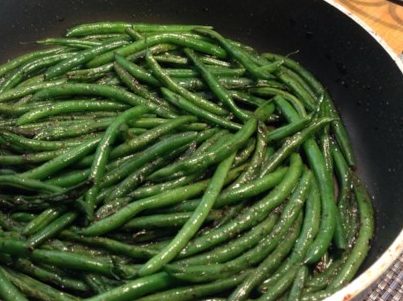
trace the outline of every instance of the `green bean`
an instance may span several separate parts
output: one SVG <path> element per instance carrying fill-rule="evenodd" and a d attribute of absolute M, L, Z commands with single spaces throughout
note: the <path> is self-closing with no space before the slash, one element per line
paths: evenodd
<path fill-rule="evenodd" d="M 59 287 L 63 289 L 65 288 L 76 291 L 81 292 L 87 292 L 89 289 L 87 285 L 83 282 L 77 279 L 75 279 L 54 273 L 42 267 L 35 265 L 28 260 L 24 259 L 18 259 L 14 265 L 16 269 L 37 279 L 41 281 L 46 282 Z"/>
<path fill-rule="evenodd" d="M 71 47 L 76 48 L 86 49 L 101 45 L 102 44 L 101 42 L 85 40 L 81 39 L 61 38 L 45 38 L 47 39 L 37 41 L 36 43 L 46 45 L 55 45 Z"/>
<path fill-rule="evenodd" d="M 307 127 L 312 121 L 312 119 L 308 117 L 281 127 L 269 132 L 267 135 L 267 141 L 272 141 L 281 140 L 293 135 Z"/>
<path fill-rule="evenodd" d="M 85 141 L 75 140 L 53 141 L 44 141 L 33 139 L 31 139 L 18 135 L 12 133 L 7 131 L 2 131 L 0 134 L 0 138 L 3 139 L 6 143 L 25 150 L 32 151 L 50 151 L 77 146 Z"/>
<path fill-rule="evenodd" d="M 83 143 L 72 150 L 61 154 L 61 155 L 35 168 L 25 172 L 20 175 L 23 177 L 33 179 L 37 179 L 41 180 L 72 164 L 80 159 L 90 152 L 93 151 L 99 142 L 98 138 Z"/>
<path fill-rule="evenodd" d="M 295 281 L 296 274 L 298 270 L 298 267 L 292 267 L 289 272 L 285 274 L 275 282 L 275 284 L 271 290 L 269 290 L 259 297 L 257 300 L 263 301 L 263 300 L 267 301 L 272 300 L 270 301 L 278 300 L 286 291 L 291 286 L 292 286 L 294 279 Z"/>
<path fill-rule="evenodd" d="M 34 279 L 24 274 L 14 272 L 8 269 L 7 271 L 7 275 L 11 281 L 16 286 L 26 295 L 35 299 L 47 301 L 52 301 L 56 300 L 65 301 L 77 301 L 78 298 L 64 292 L 62 292 L 52 287 Z M 24 298 L 23 300 L 28 300 Z"/>
<path fill-rule="evenodd" d="M 166 289 L 177 282 L 165 272 L 161 272 L 159 273 L 137 279 L 129 282 L 104 293 L 84 300 L 91 301 L 126 301 L 137 299 L 142 296 L 160 290 Z"/>
<path fill-rule="evenodd" d="M 67 122 L 66 126 L 59 124 L 54 127 L 44 128 L 37 132 L 34 138 L 40 140 L 61 140 L 65 138 L 77 138 L 84 135 L 88 134 L 94 137 L 98 131 L 106 129 L 112 122 L 112 118 L 100 118 L 93 121 L 89 121 L 85 120 L 81 122 L 69 124 Z"/>
<path fill-rule="evenodd" d="M 123 181 L 118 185 L 110 190 L 104 201 L 104 205 L 99 208 L 96 213 L 96 218 L 101 219 L 115 212 L 127 204 L 131 199 L 130 195 L 127 197 L 123 197 L 126 195 L 125 191 L 129 192 L 132 189 L 134 189 L 146 179 L 149 174 L 158 169 L 169 162 L 179 154 L 183 152 L 183 151 L 189 146 L 185 145 L 171 152 L 166 155 L 162 156 L 155 160 L 150 163 L 147 163 L 142 167 L 136 170 L 132 173 Z M 121 194 L 122 197 L 114 197 Z"/>
<path fill-rule="evenodd" d="M 62 190 L 60 187 L 45 183 L 37 180 L 31 179 L 22 178 L 22 177 L 15 175 L 1 175 L 0 178 L 0 186 L 6 186 L 18 188 L 26 190 L 38 191 L 49 192 L 61 192 Z"/>
<path fill-rule="evenodd" d="M 302 104 L 300 100 L 291 94 L 278 88 L 268 87 L 262 87 L 260 88 L 254 88 L 250 89 L 251 92 L 256 94 L 260 96 L 280 96 L 284 98 L 286 100 L 291 103 L 294 108 L 298 113 L 301 117 L 305 117 L 306 113 L 304 105 Z"/>
<path fill-rule="evenodd" d="M 268 53 L 263 55 L 264 56 L 270 59 L 281 59 L 287 67 L 293 70 L 307 82 L 311 87 L 317 95 L 323 95 L 324 97 L 323 101 L 325 102 L 329 110 L 331 118 L 332 117 L 337 119 L 332 123 L 332 127 L 336 137 L 336 139 L 341 148 L 346 159 L 350 166 L 355 166 L 355 160 L 351 145 L 349 139 L 347 131 L 340 119 L 338 114 L 331 100 L 330 95 L 326 91 L 322 84 L 318 81 L 315 78 L 312 74 L 296 62 L 289 58 L 284 57 Z"/>
<path fill-rule="evenodd" d="M 290 239 L 286 239 L 283 243 L 280 243 L 278 247 L 263 261 L 259 265 L 256 270 L 252 271 L 230 296 L 228 300 L 243 300 L 247 299 L 249 295 L 254 288 L 262 283 L 265 278 L 278 266 L 294 245 L 294 241 Z M 280 227 L 286 227 L 287 223 L 292 222 L 297 216 L 299 214 L 308 194 L 312 179 L 312 175 L 310 171 L 305 171 L 298 185 L 290 198 L 290 199 L 283 211 L 280 221 L 276 226 L 273 233 Z"/>
<path fill-rule="evenodd" d="M 0 295 L 4 300 L 5 301 L 28 301 L 28 300 L 13 284 L 9 279 L 8 275 L 6 273 L 2 267 L 0 267 Z"/>
<path fill-rule="evenodd" d="M 201 168 L 209 166 L 221 160 L 242 146 L 249 138 L 252 134 L 256 128 L 256 120 L 251 119 L 226 143 L 222 146 L 215 150 L 210 151 L 185 161 L 164 168 L 156 172 L 150 176 L 150 179 L 156 179 L 165 177 L 165 176 L 173 174 L 179 171 L 183 171 L 188 173 L 196 171 Z"/>
<path fill-rule="evenodd" d="M 128 194 L 131 198 L 138 199 L 148 197 L 162 192 L 165 190 L 180 187 L 190 183 L 195 180 L 201 177 L 199 173 L 195 173 L 190 175 L 181 177 L 173 180 L 164 182 L 159 184 L 150 185 L 139 187 L 134 190 Z"/>
<path fill-rule="evenodd" d="M 139 299 L 139 301 L 185 301 L 197 299 L 208 296 L 223 292 L 234 287 L 244 279 L 248 273 L 247 271 L 237 275 L 233 276 L 227 279 L 220 280 L 210 283 L 191 286 L 185 287 L 181 287 L 172 289 L 158 293 L 147 296 Z"/>
<path fill-rule="evenodd" d="M 317 262 L 326 251 L 333 237 L 335 229 L 337 209 L 334 198 L 332 179 L 327 171 L 324 158 L 318 146 L 314 140 L 311 138 L 304 142 L 303 146 L 309 162 L 313 170 L 318 182 L 321 196 L 322 206 L 322 217 L 320 230 L 317 236 L 307 252 L 306 261 L 308 263 L 312 263 Z M 284 99 L 277 97 L 276 102 L 282 112 L 290 122 L 294 122 L 300 120 L 300 116 L 298 114 Z"/>
<path fill-rule="evenodd" d="M 0 103 L 0 114 L 2 114 L 8 116 L 19 116 L 24 114 L 35 108 L 43 107 L 48 106 L 53 104 L 55 103 L 48 101 L 50 102 L 45 102 L 38 104 L 39 103 L 32 104 L 28 103 L 28 104 L 15 105 L 3 104 Z"/>
<path fill-rule="evenodd" d="M 178 233 L 173 240 L 156 255 L 144 264 L 139 271 L 139 275 L 143 276 L 151 274 L 161 269 L 166 264 L 176 257 L 176 256 L 186 245 L 199 229 L 207 217 L 217 198 L 224 184 L 224 181 L 234 160 L 235 154 L 233 154 L 219 164 L 204 194 L 200 203 L 192 215 Z"/>
<path fill-rule="evenodd" d="M 84 181 L 89 177 L 90 173 L 90 169 L 87 169 L 83 170 L 75 170 L 56 177 L 53 177 L 46 181 L 45 182 L 49 184 L 61 187 L 71 187 L 80 183 Z"/>
<path fill-rule="evenodd" d="M 60 150 L 52 151 L 36 153 L 32 153 L 19 155 L 0 155 L 0 164 L 9 165 L 26 165 L 32 163 L 40 163 L 48 161 L 58 157 L 59 156 L 64 154 L 68 152 L 65 148 Z"/>
<path fill-rule="evenodd" d="M 22 232 L 22 234 L 27 235 L 32 235 L 36 233 L 45 227 L 50 223 L 57 218 L 62 214 L 64 210 L 60 208 L 54 209 L 56 208 L 51 208 L 44 210 L 41 214 L 37 215 L 33 220 L 26 224 Z"/>
<path fill-rule="evenodd" d="M 298 147 L 306 141 L 308 141 L 312 134 L 333 120 L 325 117 L 321 119 L 313 121 L 310 126 L 307 127 L 301 131 L 290 137 L 285 140 L 281 147 L 262 168 L 260 177 L 261 177 L 272 171 L 279 166 L 284 159 L 288 157 L 290 153 L 291 153 Z"/>
<path fill-rule="evenodd" d="M 75 37 L 93 35 L 102 35 L 106 34 L 125 33 L 125 28 L 130 28 L 133 24 L 122 22 L 99 22 L 93 23 L 82 24 L 74 27 L 67 30 L 66 37 Z"/>
<path fill-rule="evenodd" d="M 139 105 L 143 105 L 163 117 L 171 118 L 175 116 L 164 108 L 158 107 L 143 98 L 139 97 L 134 94 L 117 87 L 108 86 L 96 84 L 62 84 L 60 85 L 46 88 L 41 90 L 34 95 L 32 99 L 34 101 L 44 99 L 52 98 L 61 96 L 82 95 L 91 95 L 104 97 L 113 99 L 120 102 L 135 106 Z"/>
<path fill-rule="evenodd" d="M 131 37 L 132 41 L 135 41 L 140 40 L 144 38 L 144 36 L 137 31 L 132 27 L 129 27 L 125 29 L 125 33 Z"/>
<path fill-rule="evenodd" d="M 129 154 L 138 150 L 155 140 L 164 135 L 171 132 L 179 127 L 183 126 L 187 123 L 195 120 L 195 118 L 191 116 L 181 116 L 173 120 L 170 120 L 158 126 L 151 130 L 146 132 L 140 136 L 127 141 L 123 144 L 118 146 L 112 150 L 111 154 L 111 158 L 115 158 Z"/>
<path fill-rule="evenodd" d="M 230 94 L 221 86 L 212 72 L 210 72 L 196 55 L 194 51 L 190 49 L 185 49 L 184 51 L 189 58 L 190 58 L 197 69 L 200 73 L 202 77 L 206 82 L 210 89 L 217 97 L 219 99 L 233 112 L 236 117 L 245 122 L 250 116 L 244 111 L 238 108 L 231 98 Z M 185 96 L 184 93 L 180 95 Z"/>
<path fill-rule="evenodd" d="M 154 159 L 161 155 L 165 154 L 170 151 L 176 147 L 180 147 L 187 144 L 192 142 L 198 135 L 197 131 L 185 133 L 177 134 L 162 140 L 143 151 L 141 154 L 136 156 L 125 164 L 119 169 L 112 171 L 104 177 L 102 182 L 102 186 L 105 187 L 112 185 L 125 178 L 149 161 Z"/>
<path fill-rule="evenodd" d="M 162 106 L 168 107 L 169 109 L 174 111 L 175 109 L 171 106 L 165 101 L 154 95 L 146 88 L 139 83 L 130 73 L 126 71 L 123 67 L 116 63 L 114 63 L 114 70 L 118 76 L 121 81 L 131 90 L 136 94 L 140 95 L 142 97 Z"/>
<path fill-rule="evenodd" d="M 102 220 L 97 222 L 82 230 L 80 234 L 91 236 L 103 234 L 108 232 L 125 224 L 137 214 L 143 210 L 163 207 L 172 205 L 197 195 L 204 191 L 208 185 L 208 180 L 203 180 L 190 185 L 169 190 L 157 195 L 136 201 L 131 203 L 116 213 Z M 231 180 L 239 175 L 239 170 L 234 170 L 228 174 L 227 181 Z"/>
<path fill-rule="evenodd" d="M 60 233 L 60 237 L 70 241 L 82 243 L 91 246 L 102 248 L 116 254 L 128 256 L 128 257 L 138 259 L 149 258 L 157 254 L 157 251 L 152 250 L 146 247 L 141 247 L 139 246 L 126 244 L 115 240 L 103 237 L 87 237 L 78 235 L 71 231 L 66 230 Z"/>
<path fill-rule="evenodd" d="M 145 229 L 149 229 L 171 227 L 178 227 L 183 226 L 192 214 L 192 212 L 180 212 L 178 213 L 158 214 L 134 218 L 124 225 L 122 229 L 126 230 Z M 223 212 L 219 210 L 212 210 L 206 218 L 206 222 L 216 221 L 223 217 Z"/>
<path fill-rule="evenodd" d="M 262 283 L 259 288 L 260 291 L 265 293 L 275 289 L 277 281 L 288 274 L 292 268 L 300 264 L 303 260 L 310 245 L 314 239 L 320 227 L 320 197 L 318 185 L 315 180 L 313 180 L 308 198 L 306 202 L 305 211 L 305 217 L 301 232 L 295 244 L 293 251 L 287 259 L 273 275 Z"/>
<path fill-rule="evenodd" d="M 303 266 L 298 271 L 295 279 L 289 293 L 288 298 L 289 301 L 297 301 L 301 300 L 302 289 L 303 289 L 308 273 L 307 267 Z"/>
<path fill-rule="evenodd" d="M 69 71 L 75 67 L 85 63 L 91 60 L 97 56 L 101 54 L 112 50 L 128 44 L 128 42 L 119 38 L 118 39 L 108 40 L 98 46 L 95 46 L 89 49 L 81 51 L 77 53 L 73 56 L 64 60 L 49 68 L 45 73 L 45 79 L 51 79 L 58 76 L 62 75 Z"/>
<path fill-rule="evenodd" d="M 263 79 L 270 78 L 269 74 L 271 70 L 264 70 L 260 69 L 257 65 L 255 65 L 247 53 L 242 49 L 237 47 L 232 43 L 213 30 L 207 29 L 195 29 L 194 31 L 198 33 L 206 35 L 214 39 L 234 58 L 241 63 L 244 68 L 254 76 L 257 78 L 261 78 Z M 274 70 L 281 65 L 276 62 L 270 67 Z"/>
<path fill-rule="evenodd" d="M 234 160 L 233 166 L 238 166 L 246 162 L 252 155 L 255 149 L 256 143 L 256 139 L 254 138 L 250 138 L 246 145 L 243 149 L 238 150 L 238 151 Z"/>
<path fill-rule="evenodd" d="M 2 76 L 8 72 L 22 65 L 43 57 L 57 53 L 63 51 L 63 48 L 52 48 L 50 49 L 49 49 L 37 51 L 22 55 L 5 63 L 1 65 L 0 66 L 0 76 Z"/>
<path fill-rule="evenodd" d="M 222 127 L 234 130 L 240 129 L 240 125 L 202 109 L 187 100 L 178 94 L 176 94 L 165 88 L 161 88 L 161 91 L 168 101 L 182 109 L 187 112 L 204 119 L 208 122 L 210 122 L 216 125 L 222 126 Z"/>
<path fill-rule="evenodd" d="M 101 181 L 105 174 L 107 161 L 111 152 L 110 146 L 114 143 L 117 137 L 119 128 L 129 120 L 136 118 L 150 111 L 146 107 L 142 106 L 137 106 L 126 111 L 117 117 L 113 123 L 108 127 L 98 145 L 96 151 L 92 164 L 89 177 L 89 181 L 93 181 L 93 186 L 87 191 L 84 197 L 85 199 L 85 207 L 87 215 L 87 218 L 92 219 L 93 217 L 93 212 L 95 204 L 95 200 L 99 192 Z"/>
<path fill-rule="evenodd" d="M 119 264 L 119 262 L 114 261 L 109 257 L 102 257 L 98 256 L 95 258 L 89 254 L 82 254 L 71 252 L 53 250 L 37 249 L 31 250 L 28 244 L 24 242 L 15 240 L 11 241 L 4 239 L 0 244 L 0 248 L 2 252 L 15 254 L 22 257 L 26 257 L 30 259 L 34 262 L 45 264 L 56 265 L 54 266 L 75 270 L 92 272 L 114 277 L 117 276 L 125 278 L 131 277 L 136 273 L 137 267 L 132 265 L 124 264 Z"/>
<path fill-rule="evenodd" d="M 11 218 L 16 221 L 18 222 L 27 223 L 34 219 L 36 216 L 36 214 L 24 212 L 16 212 L 12 214 L 11 213 Z"/>
<path fill-rule="evenodd" d="M 81 36 L 85 36 L 97 34 L 101 34 L 104 35 L 113 33 L 125 33 L 127 28 L 132 28 L 139 32 L 188 32 L 195 28 L 212 28 L 208 26 L 194 25 L 161 25 L 157 24 L 137 23 L 113 22 L 98 22 L 96 23 L 91 23 L 79 25 L 72 28 L 67 31 L 66 36 L 70 37 Z"/>
<path fill-rule="evenodd" d="M 138 52 L 155 45 L 163 43 L 169 43 L 194 49 L 201 52 L 222 58 L 226 56 L 226 52 L 220 47 L 209 42 L 198 39 L 193 36 L 192 37 L 174 33 L 163 33 L 154 35 L 142 40 L 136 41 L 131 44 L 119 48 L 114 51 L 107 52 L 95 58 L 87 63 L 87 67 L 95 67 L 112 61 L 115 53 L 123 56 L 127 56 L 132 54 Z"/>
<path fill-rule="evenodd" d="M 68 212 L 59 217 L 48 225 L 40 230 L 29 238 L 27 241 L 30 246 L 31 247 L 35 247 L 45 241 L 54 236 L 68 226 L 73 223 L 77 216 L 77 214 L 73 212 Z"/>
<path fill-rule="evenodd" d="M 119 111 L 128 107 L 126 105 L 118 104 L 114 102 L 102 101 L 97 101 L 89 100 L 91 101 L 81 100 L 75 100 L 71 101 L 66 101 L 48 106 L 45 108 L 41 107 L 30 111 L 19 117 L 17 121 L 17 125 L 21 125 L 34 122 L 40 119 L 59 114 L 64 113 L 76 112 L 91 111 L 89 112 L 98 111 Z"/>
<path fill-rule="evenodd" d="M 262 178 L 254 180 L 247 184 L 238 188 L 229 188 L 223 191 L 223 192 L 219 197 L 214 207 L 219 208 L 229 205 L 236 204 L 242 201 L 260 194 L 267 191 L 272 188 L 279 184 L 283 179 L 287 173 L 287 168 L 282 167 L 271 173 L 267 175 Z M 177 211 L 187 211 L 194 210 L 200 200 L 195 200 L 193 201 L 188 201 L 178 205 L 172 207 L 172 210 Z"/>
<path fill-rule="evenodd" d="M 277 71 L 276 72 L 276 77 L 277 77 L 291 89 L 294 93 L 304 104 L 309 110 L 313 111 L 317 105 L 317 102 L 315 98 L 310 95 L 308 91 L 305 90 L 303 86 L 298 83 L 284 68 L 281 69 Z"/>
<path fill-rule="evenodd" d="M 40 83 L 36 83 L 32 85 L 21 87 L 17 87 L 4 92 L 0 94 L 0 102 L 3 102 L 23 97 L 36 92 L 40 90 L 59 85 L 64 83 L 67 81 L 64 79 L 59 79 L 57 80 Z"/>
<path fill-rule="evenodd" d="M 38 59 L 27 64 L 22 66 L 13 73 L 8 76 L 0 85 L 0 93 L 4 92 L 14 87 L 22 81 L 27 76 L 32 73 L 43 68 L 50 66 L 60 61 L 75 55 L 72 53 L 65 52 L 67 53 L 60 53 Z"/>
<path fill-rule="evenodd" d="M 373 208 L 372 209 L 371 199 L 362 183 L 360 183 L 357 177 L 353 177 L 354 185 L 354 190 L 357 200 L 361 226 L 359 230 L 358 236 L 354 246 L 351 251 L 351 253 L 348 257 L 345 264 L 329 286 L 330 289 L 337 289 L 349 282 L 355 274 L 367 255 L 370 247 L 370 240 L 372 239 L 374 231 Z"/>
<path fill-rule="evenodd" d="M 86 274 L 84 277 L 84 279 L 88 286 L 92 288 L 90 289 L 97 294 L 100 294 L 105 292 L 112 288 L 111 287 L 107 285 L 102 277 L 102 275 L 96 274 Z"/>
<path fill-rule="evenodd" d="M 168 74 L 164 71 L 150 54 L 146 54 L 146 60 L 147 64 L 152 71 L 153 75 L 166 87 L 170 90 L 180 95 L 190 102 L 194 105 L 209 112 L 213 114 L 221 115 L 225 115 L 227 114 L 226 110 L 222 109 L 221 107 L 201 97 L 190 92 L 176 83 L 176 82 L 172 80 Z"/>
<path fill-rule="evenodd" d="M 338 198 L 338 206 L 340 213 L 340 224 L 343 228 L 349 243 L 354 239 L 355 226 L 356 222 L 353 221 L 354 217 L 354 213 L 356 210 L 349 202 L 352 196 L 352 172 L 349 167 L 344 157 L 334 142 L 331 146 L 331 151 L 334 162 L 336 174 L 338 178 L 339 187 Z"/>
<path fill-rule="evenodd" d="M 291 158 L 291 165 L 281 182 L 265 197 L 250 207 L 245 209 L 244 211 L 233 220 L 219 228 L 212 230 L 208 234 L 200 236 L 189 243 L 186 248 L 181 251 L 181 256 L 186 257 L 198 253 L 226 240 L 251 227 L 262 221 L 271 210 L 283 202 L 295 185 L 300 175 L 302 167 L 302 163 L 300 157 L 294 154 Z"/>
<path fill-rule="evenodd" d="M 226 68 L 215 66 L 205 65 L 203 64 L 206 70 L 210 73 L 218 77 L 222 77 L 231 76 L 235 77 L 239 76 L 243 76 L 245 72 L 245 69 L 241 68 Z M 199 73 L 196 69 L 188 69 L 170 68 L 166 68 L 165 71 L 169 76 L 176 78 L 181 78 L 196 77 L 200 74 Z M 204 57 L 199 57 L 198 59 L 202 64 L 202 58 Z M 154 59 L 156 59 L 155 56 Z M 191 49 L 186 49 L 189 50 Z"/>
<path fill-rule="evenodd" d="M 302 215 L 300 214 L 294 224 L 291 228 L 284 228 L 279 231 L 274 231 L 266 238 L 261 241 L 257 246 L 238 257 L 230 261 L 220 264 L 212 264 L 207 266 L 192 266 L 186 267 L 186 270 L 180 267 L 173 268 L 172 265 L 167 266 L 166 270 L 173 274 L 177 278 L 183 280 L 194 282 L 202 282 L 225 278 L 226 277 L 255 265 L 265 259 L 272 250 L 277 247 L 277 246 L 281 240 L 287 245 L 295 239 L 299 232 L 302 220 Z"/>
<path fill-rule="evenodd" d="M 264 155 L 267 147 L 265 139 L 265 135 L 262 128 L 258 126 L 258 134 L 256 146 L 255 151 L 251 160 L 247 168 L 234 183 L 231 184 L 230 188 L 234 189 L 240 187 L 241 185 L 251 181 L 255 179 L 259 173 L 262 163 L 264 159 Z"/>
<path fill-rule="evenodd" d="M 190 60 L 186 57 L 179 56 L 167 53 L 165 53 L 154 57 L 158 62 L 176 64 L 184 65 L 188 65 Z M 200 58 L 203 63 L 214 66 L 221 67 L 231 67 L 231 63 L 217 59 L 213 57 L 209 56 L 203 56 Z"/>
<path fill-rule="evenodd" d="M 175 261 L 175 264 L 186 265 L 199 265 L 225 262 L 232 259 L 253 247 L 259 243 L 263 239 L 269 235 L 278 219 L 278 214 L 270 214 L 267 218 L 236 239 L 230 241 L 224 245 L 215 248 L 209 251 L 193 256 Z"/>

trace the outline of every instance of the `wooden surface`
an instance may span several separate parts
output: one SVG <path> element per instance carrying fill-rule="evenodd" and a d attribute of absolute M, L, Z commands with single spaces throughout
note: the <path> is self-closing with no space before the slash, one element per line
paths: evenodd
<path fill-rule="evenodd" d="M 347 9 L 366 23 L 380 36 L 389 44 L 396 53 L 401 54 L 403 51 L 403 6 L 384 0 L 335 0 L 339 3 L 346 7 Z"/>

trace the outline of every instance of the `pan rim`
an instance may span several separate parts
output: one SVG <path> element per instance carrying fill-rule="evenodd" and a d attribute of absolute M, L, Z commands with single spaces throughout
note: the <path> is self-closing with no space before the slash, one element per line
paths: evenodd
<path fill-rule="evenodd" d="M 362 294 L 367 289 L 371 287 L 392 265 L 401 255 L 403 252 L 403 228 L 399 234 L 393 242 L 375 262 L 359 276 L 346 286 L 329 297 L 324 300 L 327 301 L 347 301 L 352 300 Z M 379 43 L 392 59 L 403 74 L 403 62 L 387 43 L 383 38 L 382 38 L 371 28 L 357 16 L 348 11 L 345 7 L 333 0 L 323 0 L 343 13 L 364 29 Z"/>

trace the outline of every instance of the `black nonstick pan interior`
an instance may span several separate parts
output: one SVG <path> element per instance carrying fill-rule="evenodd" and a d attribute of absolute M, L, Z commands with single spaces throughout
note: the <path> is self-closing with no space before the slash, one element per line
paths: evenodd
<path fill-rule="evenodd" d="M 402 229 L 403 196 L 403 186 L 401 182 L 403 178 L 403 76 L 392 59 L 378 43 L 362 28 L 342 13 L 322 0 L 306 0 L 226 1 L 206 0 L 200 1 L 178 0 L 121 0 L 117 1 L 99 0 L 2 0 L 0 4 L 0 60 L 4 61 L 17 55 L 37 48 L 33 41 L 43 38 L 62 34 L 66 28 L 79 23 L 107 20 L 120 20 L 137 22 L 210 24 L 225 35 L 251 45 L 262 51 L 267 50 L 283 54 L 299 52 L 292 56 L 313 72 L 328 88 L 349 130 L 358 160 L 358 170 L 373 196 L 377 215 L 377 231 L 372 250 L 366 262 L 366 267 L 382 254 Z"/>

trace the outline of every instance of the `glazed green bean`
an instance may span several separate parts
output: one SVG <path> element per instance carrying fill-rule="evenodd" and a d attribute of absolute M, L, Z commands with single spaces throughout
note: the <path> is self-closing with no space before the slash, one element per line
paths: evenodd
<path fill-rule="evenodd" d="M 64 74 L 69 71 L 75 67 L 85 63 L 89 61 L 95 57 L 101 54 L 122 46 L 127 44 L 128 42 L 119 38 L 114 41 L 107 40 L 102 44 L 83 51 L 77 53 L 73 56 L 64 60 L 49 68 L 45 73 L 45 79 L 51 79 Z"/>
<path fill-rule="evenodd" d="M 107 162 L 111 151 L 111 146 L 117 138 L 119 128 L 129 120 L 137 118 L 150 110 L 143 106 L 137 106 L 126 111 L 117 117 L 113 123 L 108 127 L 98 145 L 95 154 L 92 164 L 88 180 L 92 182 L 93 186 L 87 191 L 84 197 L 85 199 L 85 206 L 87 217 L 90 221 L 93 217 L 93 212 L 95 205 L 95 201 L 100 189 L 101 181 L 105 175 Z"/>
<path fill-rule="evenodd" d="M 179 85 L 174 81 L 170 77 L 159 65 L 151 55 L 147 53 L 146 57 L 146 61 L 153 74 L 165 87 L 174 92 L 180 95 L 196 106 L 209 112 L 213 114 L 221 115 L 225 115 L 228 113 L 219 106 L 203 98 L 188 91 L 184 88 Z"/>
<path fill-rule="evenodd" d="M 169 288 L 172 285 L 176 283 L 176 280 L 163 271 L 159 273 L 144 277 L 133 280 L 119 287 L 113 289 L 97 296 L 85 299 L 85 300 L 90 301 L 123 301 L 127 300 L 127 301 L 136 299 L 144 295 L 160 290 Z"/>
<path fill-rule="evenodd" d="M 294 244 L 295 242 L 287 239 L 284 243 L 282 243 L 263 261 L 259 265 L 255 271 L 251 272 L 245 280 L 234 290 L 228 300 L 243 300 L 247 299 L 252 290 L 262 282 L 274 269 L 288 253 Z M 312 179 L 312 175 L 310 171 L 305 171 L 299 183 L 282 213 L 280 221 L 276 226 L 273 233 L 281 226 L 281 228 L 286 227 L 281 224 L 287 225 L 289 219 L 293 221 L 299 213 L 305 201 L 308 194 Z"/>
<path fill-rule="evenodd" d="M 119 48 L 114 51 L 107 52 L 95 58 L 87 63 L 87 67 L 95 67 L 112 61 L 115 53 L 123 56 L 127 56 L 132 54 L 138 52 L 155 45 L 165 43 L 169 43 L 194 49 L 201 52 L 222 58 L 226 56 L 226 52 L 220 47 L 214 44 L 196 38 L 175 33 L 160 33 L 141 40 L 136 41 L 131 44 Z"/>
<path fill-rule="evenodd" d="M 175 165 L 169 166 L 156 172 L 150 176 L 150 179 L 162 178 L 168 175 L 173 174 L 180 171 L 188 172 L 193 172 L 200 168 L 209 166 L 222 159 L 238 149 L 238 148 L 242 146 L 253 133 L 256 128 L 256 120 L 251 119 L 226 143 L 220 147 L 215 150 L 210 151 L 185 161 L 183 161 Z"/>
<path fill-rule="evenodd" d="M 81 95 L 88 95 L 99 96 L 113 99 L 120 102 L 135 106 L 139 105 L 143 105 L 155 112 L 163 117 L 171 118 L 176 116 L 174 114 L 168 111 L 164 108 L 158 107 L 157 105 L 153 104 L 141 97 L 140 97 L 121 88 L 104 85 L 96 84 L 63 84 L 55 86 L 46 88 L 41 90 L 34 95 L 32 99 L 34 101 L 62 96 Z"/>
<path fill-rule="evenodd" d="M 0 267 L 0 296 L 6 301 L 28 301 L 28 299 L 24 297 L 24 296 L 13 284 L 8 278 L 7 275 L 2 267 Z"/>
<path fill-rule="evenodd" d="M 218 98 L 233 112 L 235 116 L 244 121 L 251 117 L 247 113 L 243 111 L 236 106 L 228 92 L 223 89 L 217 80 L 217 78 L 210 72 L 196 55 L 196 53 L 190 49 L 185 49 L 184 51 L 186 54 L 192 61 L 209 87 Z"/>
<path fill-rule="evenodd" d="M 189 219 L 170 243 L 155 256 L 148 261 L 139 271 L 139 275 L 143 276 L 151 274 L 161 269 L 166 264 L 176 257 L 176 256 L 186 245 L 199 229 L 213 206 L 224 184 L 224 181 L 230 169 L 235 156 L 233 153 L 231 156 L 220 163 L 217 168 L 197 208 Z"/>
<path fill-rule="evenodd" d="M 72 150 L 68 152 L 63 153 L 59 156 L 47 162 L 42 165 L 30 170 L 24 173 L 20 175 L 23 177 L 33 179 L 37 179 L 41 180 L 51 175 L 77 161 L 86 155 L 90 152 L 94 150 L 99 142 L 98 138 L 82 143 L 82 144 L 76 147 Z"/>
<path fill-rule="evenodd" d="M 66 101 L 48 106 L 45 108 L 39 108 L 31 110 L 18 118 L 17 125 L 21 125 L 34 122 L 40 119 L 55 115 L 66 113 L 75 112 L 81 112 L 88 111 L 92 112 L 97 111 L 120 111 L 127 108 L 127 106 L 113 102 L 103 101 L 93 101 L 80 100 L 76 101 Z"/>

